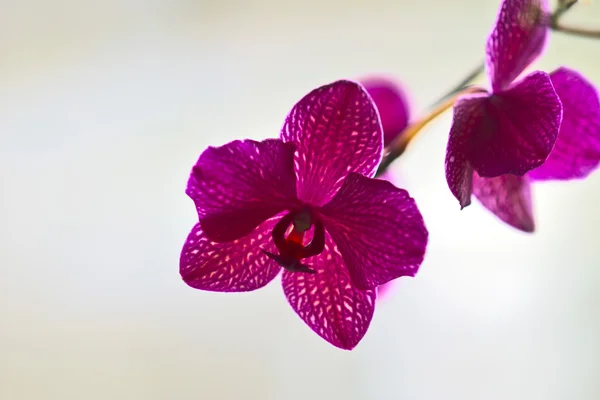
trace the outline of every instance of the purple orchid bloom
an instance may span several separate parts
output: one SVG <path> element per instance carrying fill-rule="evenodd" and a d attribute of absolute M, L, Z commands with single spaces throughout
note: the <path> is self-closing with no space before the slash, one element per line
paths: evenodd
<path fill-rule="evenodd" d="M 522 176 L 504 175 L 493 178 L 482 178 L 474 174 L 473 193 L 483 206 L 509 225 L 526 232 L 533 232 L 535 228 L 530 185 L 532 182 L 539 181 L 580 179 L 587 177 L 600 164 L 600 103 L 598 93 L 594 86 L 578 73 L 563 66 L 550 74 L 554 87 L 562 102 L 563 108 L 563 117 L 557 141 L 550 155 L 544 164 Z"/>
<path fill-rule="evenodd" d="M 504 0 L 497 21 L 487 41 L 486 56 L 486 68 L 491 84 L 492 93 L 477 93 L 461 97 L 454 106 L 453 124 L 450 132 L 446 156 L 446 176 L 450 189 L 463 208 L 470 205 L 474 182 L 474 173 L 483 178 L 492 178 L 507 174 L 521 176 L 543 164 L 548 157 L 558 137 L 563 111 L 561 102 L 549 75 L 540 71 L 533 72 L 517 82 L 512 83 L 534 59 L 542 52 L 546 42 L 548 6 L 543 0 Z"/>
<path fill-rule="evenodd" d="M 291 306 L 310 328 L 333 345 L 343 349 L 353 349 L 366 333 L 374 312 L 376 287 L 402 276 L 414 276 L 423 260 L 428 238 L 423 219 L 414 201 L 407 192 L 385 181 L 372 178 L 381 159 L 383 135 L 379 116 L 372 100 L 361 85 L 348 81 L 338 81 L 312 91 L 298 102 L 287 117 L 279 139 L 233 141 L 221 147 L 210 147 L 202 153 L 192 170 L 186 193 L 194 200 L 199 219 L 184 244 L 180 261 L 180 274 L 190 287 L 209 291 L 236 292 L 256 290 L 271 282 L 282 270 L 283 290 Z"/>
<path fill-rule="evenodd" d="M 378 110 L 382 124 L 384 139 L 383 144 L 385 148 L 397 137 L 403 133 L 409 123 L 410 117 L 410 110 L 406 95 L 403 89 L 395 82 L 391 79 L 383 77 L 372 77 L 361 80 L 361 82 L 373 100 Z M 377 292 L 378 300 L 389 295 L 395 282 L 391 281 L 378 287 Z M 397 184 L 397 180 L 395 180 L 389 171 L 385 171 L 379 178 Z"/>
<path fill-rule="evenodd" d="M 501 106 L 499 110 L 489 105 L 492 96 L 472 95 L 459 100 L 454 110 L 454 122 L 451 131 L 446 160 L 446 174 L 450 188 L 463 208 L 470 204 L 471 193 L 489 210 L 506 223 L 522 231 L 531 232 L 535 231 L 530 182 L 542 180 L 562 180 L 584 178 L 600 163 L 600 110 L 597 91 L 584 77 L 570 69 L 560 68 L 549 74 L 534 72 L 515 85 L 509 84 L 528 65 L 541 54 L 547 39 L 548 30 L 547 23 L 548 7 L 545 1 L 505 0 L 502 5 L 497 22 L 488 40 L 486 56 L 493 89 L 508 87 L 495 102 Z M 483 152 L 490 160 L 475 155 L 475 161 L 469 160 L 469 151 L 473 152 L 473 145 L 487 142 L 489 137 L 494 145 L 485 144 Z M 510 164 L 506 161 L 509 156 L 524 162 L 497 175 L 501 168 Z M 558 125 L 558 132 L 547 158 L 543 159 Z M 489 164 L 499 161 L 500 165 L 492 174 Z M 488 162 L 481 171 L 471 166 Z M 547 79 L 560 102 L 558 108 Z M 541 164 L 534 168 L 527 169 L 537 164 L 541 160 Z M 479 107 L 482 101 L 486 108 Z"/>

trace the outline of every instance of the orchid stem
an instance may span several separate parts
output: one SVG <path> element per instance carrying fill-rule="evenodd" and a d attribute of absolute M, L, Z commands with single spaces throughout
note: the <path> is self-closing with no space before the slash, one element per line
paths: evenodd
<path fill-rule="evenodd" d="M 561 32 L 567 34 L 588 38 L 592 38 L 599 39 L 600 37 L 600 30 L 593 30 L 589 29 L 572 27 L 563 25 L 557 22 L 553 22 L 551 26 L 554 31 Z"/>
<path fill-rule="evenodd" d="M 485 92 L 485 90 L 478 87 L 473 86 L 465 88 L 439 104 L 428 114 L 421 119 L 410 125 L 404 130 L 402 134 L 398 136 L 392 141 L 388 147 L 388 152 L 384 156 L 376 174 L 377 177 L 386 170 L 393 161 L 401 155 L 402 155 L 408 145 L 424 127 L 440 115 L 452 107 L 458 98 L 466 94 Z"/>
<path fill-rule="evenodd" d="M 453 106 L 457 98 L 465 94 L 480 92 L 483 89 L 467 86 L 483 72 L 485 67 L 483 61 L 467 75 L 463 80 L 431 106 L 432 111 L 420 120 L 411 124 L 388 145 L 381 163 L 377 171 L 376 176 L 380 176 L 390 166 L 392 162 L 403 154 L 410 141 L 431 121 Z M 557 7 L 550 16 L 549 28 L 555 31 L 582 37 L 593 38 L 600 38 L 600 31 L 564 26 L 559 23 L 560 18 L 574 5 L 577 3 L 577 0 L 565 0 L 560 2 Z"/>
<path fill-rule="evenodd" d="M 463 90 L 466 86 L 472 83 L 484 70 L 484 65 L 485 64 L 481 63 L 468 74 L 460 83 L 456 85 L 447 93 L 431 106 L 431 108 L 436 107 Z"/>
<path fill-rule="evenodd" d="M 594 30 L 583 28 L 579 28 L 568 26 L 563 25 L 559 23 L 560 18 L 573 6 L 577 3 L 577 0 L 564 0 L 559 2 L 559 4 L 554 12 L 550 15 L 550 28 L 555 31 L 560 32 L 567 34 L 588 38 L 600 38 L 600 30 Z"/>
<path fill-rule="evenodd" d="M 552 24 L 553 24 L 559 20 L 563 15 L 565 13 L 573 6 L 579 1 L 577 0 L 559 0 L 557 7 L 553 13 L 551 15 Z"/>

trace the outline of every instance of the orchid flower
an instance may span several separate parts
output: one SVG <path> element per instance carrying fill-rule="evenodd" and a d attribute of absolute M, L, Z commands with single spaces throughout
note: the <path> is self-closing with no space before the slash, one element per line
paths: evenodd
<path fill-rule="evenodd" d="M 576 72 L 563 67 L 549 74 L 537 70 L 519 81 L 513 82 L 542 52 L 547 40 L 548 26 L 548 5 L 543 0 L 504 0 L 497 21 L 487 41 L 486 65 L 493 92 L 473 94 L 460 98 L 454 108 L 454 116 L 446 156 L 446 176 L 450 189 L 463 208 L 469 205 L 473 193 L 483 205 L 508 224 L 523 231 L 532 232 L 535 226 L 533 217 L 530 180 L 580 178 L 597 166 L 600 159 L 600 142 L 598 97 L 592 85 Z"/>
<path fill-rule="evenodd" d="M 580 179 L 587 177 L 600 164 L 600 105 L 598 93 L 594 86 L 578 73 L 563 67 L 550 74 L 554 87 L 562 102 L 563 108 L 563 117 L 558 137 L 554 147 L 547 160 L 539 167 L 521 176 L 517 176 L 508 174 L 493 178 L 482 178 L 474 174 L 473 193 L 483 206 L 509 225 L 525 232 L 534 232 L 535 222 L 532 204 L 531 183 L 541 181 Z"/>
<path fill-rule="evenodd" d="M 252 291 L 266 285 L 282 272 L 283 291 L 293 309 L 310 328 L 333 345 L 343 349 L 353 349 L 366 333 L 374 312 L 377 287 L 402 276 L 415 276 L 423 260 L 429 234 L 415 202 L 407 192 L 386 181 L 372 178 L 382 157 L 383 134 L 379 116 L 371 98 L 360 84 L 342 80 L 313 90 L 295 105 L 287 117 L 279 139 L 233 141 L 220 147 L 210 147 L 201 154 L 191 173 L 186 192 L 195 204 L 199 219 L 184 244 L 180 260 L 180 273 L 186 283 L 196 289 L 224 292 Z"/>

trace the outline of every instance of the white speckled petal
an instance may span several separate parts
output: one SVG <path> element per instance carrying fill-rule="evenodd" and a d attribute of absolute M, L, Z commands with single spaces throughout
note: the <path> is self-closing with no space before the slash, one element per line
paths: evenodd
<path fill-rule="evenodd" d="M 365 177 L 359 174 L 351 173 L 332 201 L 321 208 L 325 227 L 340 250 L 354 285 L 361 290 L 371 289 L 402 276 L 415 276 L 423 260 L 428 240 L 428 232 L 415 202 L 405 190 L 397 188 L 387 181 Z"/>
<path fill-rule="evenodd" d="M 375 290 L 362 291 L 354 287 L 342 258 L 330 236 L 326 235 L 325 249 L 320 255 L 304 260 L 317 272 L 313 274 L 298 272 L 284 271 L 282 280 L 284 292 L 291 306 L 310 328 L 325 340 L 337 347 L 348 350 L 353 349 L 360 341 L 366 333 L 371 321 L 374 311 L 376 296 Z"/>
<path fill-rule="evenodd" d="M 277 263 L 266 256 L 260 249 L 272 252 L 277 252 L 271 236 L 272 230 L 279 218 L 275 217 L 264 222 L 248 235 L 240 239 L 227 243 L 216 243 L 209 240 L 201 229 L 199 224 L 196 224 L 190 233 L 183 247 L 180 258 L 180 273 L 184 281 L 193 288 L 210 291 L 227 292 L 236 292 L 251 291 L 263 287 L 277 276 L 281 268 Z"/>
<path fill-rule="evenodd" d="M 281 133 L 281 140 L 294 143 L 297 147 L 295 166 L 297 177 L 297 191 L 299 199 L 317 206 L 323 205 L 333 197 L 348 173 L 355 172 L 368 176 L 373 176 L 381 159 L 383 148 L 383 134 L 378 112 L 371 98 L 360 84 L 342 80 L 313 90 L 296 104 L 288 116 Z"/>

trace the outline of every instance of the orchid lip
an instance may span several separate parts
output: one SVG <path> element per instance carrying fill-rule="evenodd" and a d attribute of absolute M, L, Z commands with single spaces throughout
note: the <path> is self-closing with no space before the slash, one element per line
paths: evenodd
<path fill-rule="evenodd" d="M 310 208 L 306 207 L 298 211 L 291 211 L 283 217 L 275 226 L 272 232 L 272 237 L 279 253 L 275 254 L 262 249 L 261 250 L 264 254 L 274 260 L 282 267 L 290 271 L 297 271 L 302 272 L 315 273 L 315 271 L 300 262 L 303 259 L 315 256 L 319 254 L 324 250 L 325 234 L 323 223 L 317 218 L 315 218 Z M 304 236 L 314 225 L 314 231 L 312 240 L 308 244 L 304 245 Z M 288 230 L 291 224 L 292 228 L 290 233 L 286 236 Z"/>
<path fill-rule="evenodd" d="M 299 259 L 293 258 L 288 258 L 269 252 L 265 250 L 261 249 L 261 252 L 268 256 L 270 258 L 274 260 L 282 267 L 289 271 L 296 272 L 303 272 L 313 274 L 317 272 L 313 269 L 311 269 L 309 265 L 302 264 Z"/>

